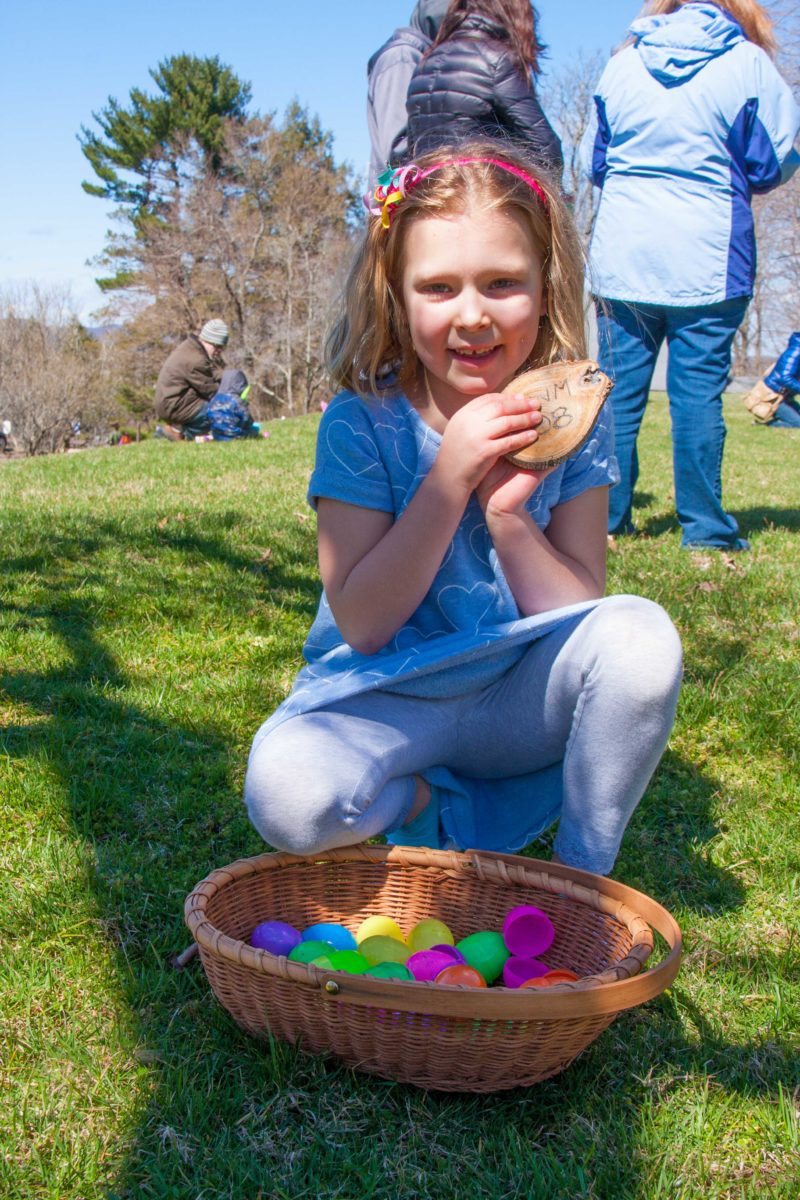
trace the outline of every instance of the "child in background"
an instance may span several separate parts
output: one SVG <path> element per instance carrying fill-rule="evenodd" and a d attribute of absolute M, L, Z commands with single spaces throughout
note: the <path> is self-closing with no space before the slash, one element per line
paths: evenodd
<path fill-rule="evenodd" d="M 552 361 L 585 357 L 581 251 L 557 188 L 525 160 L 489 143 L 420 158 L 377 189 L 375 206 L 347 284 L 344 313 L 328 337 L 328 362 L 334 380 L 344 389 L 330 403 L 321 420 L 308 500 L 317 509 L 319 562 L 324 592 L 303 652 L 307 661 L 290 696 L 255 735 L 244 789 L 251 819 L 268 844 L 308 855 L 384 834 L 397 843 L 516 851 L 558 819 L 555 853 L 565 863 L 606 874 L 612 868 L 624 829 L 664 749 L 673 722 L 680 680 L 680 642 L 664 610 L 635 595 L 604 598 L 607 491 L 617 478 L 607 406 L 585 445 L 561 466 L 538 472 L 519 470 L 503 457 L 531 442 L 540 414 L 534 401 L 499 392 L 520 372 Z"/>
<path fill-rule="evenodd" d="M 218 392 L 208 403 L 207 415 L 210 422 L 213 440 L 231 440 L 241 437 L 259 437 L 259 427 L 254 421 L 246 403 L 250 385 L 243 371 L 231 368 L 222 373 Z"/>
<path fill-rule="evenodd" d="M 785 349 L 766 374 L 745 398 L 744 403 L 752 413 L 757 423 L 771 427 L 800 428 L 800 406 L 796 399 L 800 389 L 800 330 L 791 334 Z"/>

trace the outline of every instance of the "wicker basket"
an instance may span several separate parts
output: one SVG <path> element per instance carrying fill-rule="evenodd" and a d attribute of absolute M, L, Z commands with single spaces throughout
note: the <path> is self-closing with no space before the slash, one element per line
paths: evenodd
<path fill-rule="evenodd" d="M 490 1092 L 531 1084 L 561 1071 L 610 1024 L 616 1014 L 658 995 L 676 976 L 681 954 L 681 932 L 671 916 L 651 899 L 614 881 L 563 866 L 510 855 L 360 845 L 309 858 L 276 852 L 241 860 L 211 873 L 188 895 L 184 913 L 214 994 L 242 1028 L 255 1035 L 270 1035 L 314 1052 L 330 1053 L 358 1069 L 425 1088 L 452 1091 Z M 301 928 L 320 921 L 342 922 L 354 929 L 370 914 L 393 916 L 405 930 L 430 915 L 442 919 L 459 938 L 479 929 L 500 929 L 505 914 L 519 903 L 533 903 L 547 912 L 556 927 L 556 941 L 542 958 L 556 966 L 568 966 L 582 977 L 579 982 L 538 989 L 473 988 L 388 980 L 331 972 L 252 948 L 245 942 L 256 923 L 279 918 Z M 659 964 L 639 975 L 653 948 L 653 928 L 666 940 L 670 951 Z"/>

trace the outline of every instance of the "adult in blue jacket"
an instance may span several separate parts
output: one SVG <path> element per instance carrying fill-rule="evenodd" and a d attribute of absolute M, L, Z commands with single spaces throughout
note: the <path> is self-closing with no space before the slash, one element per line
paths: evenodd
<path fill-rule="evenodd" d="M 638 471 L 636 443 L 658 351 L 665 339 L 668 347 L 667 385 L 671 414 L 676 505 L 684 545 L 747 550 L 735 520 L 722 506 L 721 469 L 725 434 L 721 398 L 729 376 L 732 341 L 751 297 L 755 271 L 755 241 L 750 202 L 753 194 L 767 192 L 789 178 L 800 161 L 792 145 L 800 126 L 800 110 L 770 57 L 775 48 L 770 19 L 756 0 L 727 0 L 724 7 L 696 0 L 655 0 L 631 27 L 629 40 L 607 65 L 596 88 L 594 121 L 582 142 L 584 165 L 602 194 L 590 248 L 592 292 L 598 299 L 599 361 L 616 383 L 612 396 L 621 480 L 610 492 L 609 533 L 633 533 L 632 502 Z"/>

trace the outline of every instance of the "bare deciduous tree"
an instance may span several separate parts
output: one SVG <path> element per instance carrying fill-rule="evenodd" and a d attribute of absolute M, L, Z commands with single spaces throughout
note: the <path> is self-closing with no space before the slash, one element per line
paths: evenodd
<path fill-rule="evenodd" d="M 0 417 L 11 422 L 15 443 L 27 455 L 50 453 L 66 447 L 76 425 L 94 420 L 102 397 L 102 350 L 78 321 L 68 290 L 31 283 L 0 294 Z"/>
<path fill-rule="evenodd" d="M 597 204 L 591 182 L 582 172 L 579 162 L 579 150 L 581 141 L 593 115 L 595 87 L 604 67 L 603 56 L 598 53 L 587 57 L 580 54 L 550 80 L 547 93 L 547 112 L 560 137 L 564 159 L 564 189 L 573 199 L 573 210 L 577 227 L 586 248 L 590 240 Z"/>

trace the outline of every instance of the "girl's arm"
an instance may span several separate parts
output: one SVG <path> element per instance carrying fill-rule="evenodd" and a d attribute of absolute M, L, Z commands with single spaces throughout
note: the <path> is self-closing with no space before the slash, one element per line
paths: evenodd
<path fill-rule="evenodd" d="M 590 599 L 604 595 L 607 537 L 608 487 L 590 489 L 554 508 L 546 531 L 541 531 L 524 508 L 498 509 L 489 501 L 485 506 L 487 525 L 509 586 L 522 613 L 527 616 Z"/>
<path fill-rule="evenodd" d="M 317 499 L 319 572 L 338 627 L 346 642 L 362 654 L 373 654 L 383 647 L 419 606 L 433 581 L 466 507 L 454 493 L 439 487 L 433 471 L 426 478 L 402 515 L 395 521 L 391 514 L 323 498 Z"/>

